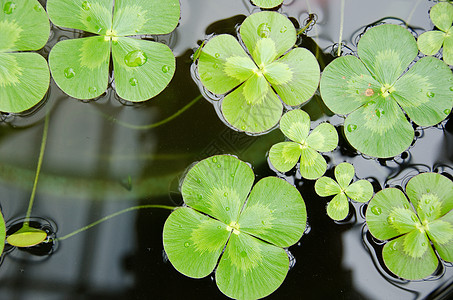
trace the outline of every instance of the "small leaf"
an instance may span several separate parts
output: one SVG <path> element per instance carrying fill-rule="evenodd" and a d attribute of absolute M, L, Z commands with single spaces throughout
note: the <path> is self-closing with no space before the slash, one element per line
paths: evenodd
<path fill-rule="evenodd" d="M 389 270 L 398 276 L 406 279 L 413 280 L 420 279 L 428 276 L 434 272 L 438 264 L 438 260 L 425 234 L 415 229 L 410 235 L 405 235 L 389 242 L 384 246 L 383 253 L 384 264 L 389 268 Z M 411 251 L 419 255 L 422 251 L 424 253 L 419 256 L 409 255 L 406 251 Z M 412 248 L 407 248 L 406 244 L 411 244 Z"/>
<path fill-rule="evenodd" d="M 255 60 L 256 65 L 258 65 L 261 69 L 261 67 L 269 64 L 274 61 L 277 55 L 275 42 L 272 39 L 268 38 L 263 38 L 258 40 L 254 49 L 253 50 L 253 56 Z"/>
<path fill-rule="evenodd" d="M 30 227 L 28 225 L 24 225 L 24 226 L 14 233 L 8 236 L 6 240 L 11 245 L 17 247 L 29 247 L 37 245 L 43 242 L 47 237 L 47 233 L 42 230 Z"/>
<path fill-rule="evenodd" d="M 433 55 L 439 52 L 440 48 L 441 48 L 445 38 L 445 33 L 440 31 L 434 30 L 436 31 L 429 31 L 425 32 L 418 37 L 417 42 L 418 47 L 421 52 L 426 55 Z"/>
<path fill-rule="evenodd" d="M 115 10 L 113 16 L 113 29 L 121 36 L 152 34 L 167 34 L 173 31 L 176 27 L 179 21 L 180 15 L 180 5 L 179 0 L 167 0 L 163 1 L 155 0 L 148 1 L 134 0 L 115 0 Z"/>
<path fill-rule="evenodd" d="M 338 143 L 338 135 L 336 130 L 334 126 L 328 123 L 321 123 L 311 132 L 306 140 L 307 145 L 312 148 L 318 151 L 323 152 L 328 152 L 333 150 L 337 147 Z"/>
<path fill-rule="evenodd" d="M 229 297 L 237 299 L 256 299 L 264 297 L 275 291 L 282 283 L 289 269 L 289 260 L 287 254 L 282 248 L 271 245 L 244 233 L 237 234 L 232 234 L 216 271 L 216 281 L 219 288 L 222 292 Z"/>
<path fill-rule="evenodd" d="M 271 148 L 269 153 L 269 157 L 270 161 L 275 168 L 280 172 L 287 172 L 292 169 L 296 165 L 300 158 L 301 152 L 300 144 L 293 142 L 282 142 L 280 143 L 274 144 Z"/>
<path fill-rule="evenodd" d="M 230 234 L 225 224 L 201 214 L 189 208 L 183 207 L 175 210 L 168 218 L 165 223 L 163 231 L 163 242 L 165 251 L 171 263 L 178 271 L 187 276 L 195 278 L 201 278 L 210 274 L 214 269 Z"/>
<path fill-rule="evenodd" d="M 238 222 L 240 233 L 244 232 L 277 246 L 284 247 L 288 247 L 296 243 L 301 237 L 305 229 L 307 216 L 305 205 L 301 195 L 296 188 L 284 180 L 276 177 L 266 177 L 258 182 L 253 188 L 244 209 L 239 218 Z"/>
<path fill-rule="evenodd" d="M 332 179 L 329 177 L 322 177 L 318 179 L 317 178 L 315 185 L 315 190 L 318 195 L 322 197 L 325 197 L 338 194 L 341 193 L 341 189 L 337 182 L 336 182 Z"/>
<path fill-rule="evenodd" d="M 453 65 L 453 28 L 449 30 L 449 32 L 444 41 L 443 48 L 443 61 L 449 65 Z"/>
<path fill-rule="evenodd" d="M 328 203 L 327 208 L 327 212 L 328 216 L 334 220 L 340 221 L 346 218 L 349 212 L 349 203 L 345 194 L 341 193 L 339 194 L 338 194 Z"/>
<path fill-rule="evenodd" d="M 282 4 L 283 0 L 252 0 L 252 3 L 262 8 L 272 8 L 277 6 L 281 4 Z"/>
<path fill-rule="evenodd" d="M 452 25 L 453 21 L 453 6 L 449 3 L 438 3 L 432 7 L 430 11 L 430 17 L 435 26 L 441 30 L 445 32 L 449 30 Z"/>
<path fill-rule="evenodd" d="M 311 148 L 305 148 L 301 150 L 300 169 L 301 176 L 307 179 L 314 180 L 320 177 L 326 172 L 327 164 L 325 160 L 318 152 Z"/>
<path fill-rule="evenodd" d="M 254 181 L 254 175 L 252 170 L 247 164 L 232 156 L 226 155 L 218 155 L 202 160 L 192 167 L 187 174 L 182 184 L 181 190 L 185 203 L 189 206 L 203 213 L 205 213 L 223 222 L 228 225 L 232 222 L 237 222 L 239 214 L 249 193 Z"/>
<path fill-rule="evenodd" d="M 448 262 L 453 262 L 453 211 L 451 211 L 439 219 L 428 224 L 429 228 L 426 232 L 432 241 L 436 250 L 439 254 L 442 259 Z"/>
<path fill-rule="evenodd" d="M 304 142 L 308 136 L 310 128 L 310 118 L 308 114 L 304 111 L 297 109 L 299 110 L 291 110 L 284 114 L 280 121 L 280 129 L 284 135 L 293 141 L 300 143 Z"/>
<path fill-rule="evenodd" d="M 230 35 L 223 34 L 214 37 L 208 41 L 202 50 L 199 60 L 198 67 L 201 82 L 207 89 L 216 94 L 223 94 L 229 91 L 243 82 L 253 74 L 252 70 L 256 68 L 255 64 L 245 52 L 236 39 Z"/>
<path fill-rule="evenodd" d="M 349 185 L 353 179 L 355 174 L 355 170 L 353 166 L 351 164 L 343 162 L 336 166 L 334 171 L 335 177 L 339 185 L 342 189 L 346 189 Z"/>
<path fill-rule="evenodd" d="M 6 235 L 6 229 L 5 222 L 3 216 L 3 215 L 0 210 L 0 256 L 2 255 L 5 243 Z"/>
<path fill-rule="evenodd" d="M 114 68 L 116 93 L 122 98 L 131 101 L 144 101 L 153 97 L 160 93 L 169 83 L 173 77 L 175 70 L 175 58 L 169 47 L 161 43 L 124 37 L 120 37 L 112 46 L 112 55 Z M 128 55 L 139 52 L 143 57 L 135 58 L 139 60 L 133 61 L 127 60 Z"/>
<path fill-rule="evenodd" d="M 248 79 L 246 81 L 243 85 L 243 95 L 245 98 L 248 105 L 260 104 L 267 95 L 269 93 L 273 93 L 268 83 L 265 78 L 262 74 L 258 73 L 259 74 L 254 74 Z"/>
<path fill-rule="evenodd" d="M 364 203 L 370 200 L 373 195 L 373 187 L 371 183 L 369 181 L 365 180 L 360 180 L 353 183 L 349 186 L 346 188 L 345 192 L 348 197 L 355 201 Z"/>

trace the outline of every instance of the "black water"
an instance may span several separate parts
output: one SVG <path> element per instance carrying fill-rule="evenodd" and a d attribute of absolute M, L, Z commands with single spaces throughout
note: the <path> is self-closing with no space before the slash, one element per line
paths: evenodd
<path fill-rule="evenodd" d="M 3 115 L 0 125 L 0 203 L 7 224 L 14 227 L 26 213 L 39 152 L 45 112 L 51 110 L 49 136 L 33 211 L 34 222 L 59 237 L 113 212 L 138 204 L 156 203 L 174 205 L 182 204 L 178 189 L 182 173 L 193 162 L 217 153 L 230 153 L 252 164 L 257 178 L 276 174 L 267 165 L 266 153 L 274 143 L 284 140 L 278 129 L 260 138 L 234 132 L 219 119 L 212 104 L 203 99 L 168 124 L 149 130 L 130 129 L 123 124 L 143 125 L 155 123 L 173 114 L 200 94 L 199 88 L 192 78 L 191 54 L 199 42 L 212 34 L 227 33 L 235 34 L 237 25 L 249 14 L 258 11 L 246 0 L 181 0 L 181 23 L 173 34 L 158 38 L 172 48 L 177 58 L 177 71 L 168 88 L 159 96 L 145 103 L 133 104 L 120 100 L 110 86 L 106 93 L 94 101 L 82 102 L 64 95 L 52 81 L 46 100 L 39 109 L 24 115 Z M 0 299 L 209 299 L 224 298 L 212 277 L 201 279 L 188 278 L 177 272 L 165 258 L 161 238 L 163 225 L 168 215 L 167 211 L 143 210 L 122 215 L 88 231 L 56 244 L 53 248 L 24 251 L 8 248 L 0 267 Z M 408 282 L 395 278 L 382 266 L 379 252 L 382 246 L 371 238 L 364 225 L 365 206 L 352 203 L 353 213 L 344 221 L 335 223 L 326 216 L 325 207 L 328 199 L 318 197 L 314 192 L 314 182 L 303 180 L 293 171 L 284 176 L 299 188 L 307 205 L 309 228 L 298 244 L 290 248 L 295 262 L 282 286 L 268 298 L 278 299 L 439 299 L 448 294 L 452 296 L 453 268 L 444 264 L 429 280 Z M 354 165 L 358 177 L 371 179 L 376 191 L 388 186 L 403 186 L 408 179 L 420 172 L 437 171 L 453 178 L 453 122 L 451 116 L 433 129 L 416 127 L 416 140 L 409 150 L 394 159 L 378 160 L 358 155 L 340 135 L 340 145 L 335 151 L 326 155 L 330 169 L 346 160 Z M 354 50 L 354 45 L 365 26 L 384 18 L 384 22 L 400 23 L 406 20 L 417 34 L 433 28 L 427 13 L 434 2 L 428 1 L 388 0 L 384 1 L 346 0 L 343 39 L 346 43 L 343 52 Z M 318 49 L 325 53 L 318 58 L 322 67 L 332 59 L 338 41 L 340 18 L 340 0 L 294 0 L 285 2 L 280 11 L 287 15 L 297 24 L 303 24 L 311 11 L 317 14 L 317 23 L 300 42 L 314 52 Z M 325 120 L 333 123 L 341 134 L 341 118 L 328 113 L 317 96 L 303 107 L 311 114 L 314 126 Z M 50 40 L 41 52 L 46 58 L 50 49 L 60 39 L 80 37 L 80 33 L 53 27 Z"/>

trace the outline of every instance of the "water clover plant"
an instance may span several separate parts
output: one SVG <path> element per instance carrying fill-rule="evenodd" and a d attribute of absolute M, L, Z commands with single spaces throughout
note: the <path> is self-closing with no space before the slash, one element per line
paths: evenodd
<path fill-rule="evenodd" d="M 303 48 L 293 48 L 296 41 L 296 31 L 294 26 L 288 18 L 276 12 L 264 11 L 250 15 L 245 19 L 239 30 L 241 39 L 246 49 L 231 35 L 223 34 L 214 37 L 207 42 L 201 52 L 198 63 L 198 69 L 201 81 L 208 90 L 215 94 L 227 94 L 222 101 L 221 108 L 224 117 L 228 123 L 238 130 L 253 133 L 259 133 L 268 130 L 277 124 L 282 114 L 283 106 L 281 100 L 288 105 L 297 106 L 308 100 L 315 92 L 319 83 L 320 69 L 317 61 L 311 52 Z"/>
<path fill-rule="evenodd" d="M 334 220 L 343 220 L 349 215 L 349 205 L 348 198 L 349 198 L 355 201 L 364 203 L 370 200 L 373 195 L 373 188 L 370 182 L 366 180 L 358 180 L 351 184 L 352 181 L 355 174 L 355 169 L 350 163 L 341 163 L 335 167 L 334 173 L 336 181 L 329 177 L 324 176 L 318 179 L 315 184 L 315 191 L 319 196 L 324 197 L 335 195 L 333 199 L 327 205 L 327 215 Z"/>
<path fill-rule="evenodd" d="M 290 170 L 300 161 L 299 169 L 302 177 L 309 179 L 317 179 L 325 173 L 327 166 L 326 161 L 319 152 L 328 152 L 333 150 L 338 144 L 338 135 L 334 126 L 328 123 L 320 123 L 309 135 L 310 127 L 310 117 L 305 111 L 299 110 L 294 110 L 286 113 L 280 120 L 280 129 L 283 133 L 290 141 L 278 143 L 272 146 L 269 153 L 269 159 L 273 166 L 280 172 L 286 172 Z"/>
<path fill-rule="evenodd" d="M 302 197 L 295 187 L 282 179 L 275 177 L 267 177 L 258 181 L 251 191 L 255 176 L 249 165 L 232 156 L 218 155 L 201 161 L 191 168 L 184 179 L 181 190 L 186 206 L 175 209 L 164 224 L 163 235 L 164 248 L 172 265 L 184 275 L 195 278 L 201 278 L 208 275 L 217 267 L 215 274 L 216 282 L 220 290 L 229 297 L 240 299 L 252 299 L 264 297 L 278 288 L 285 278 L 289 268 L 288 256 L 283 247 L 288 247 L 300 240 L 306 225 L 306 209 Z"/>
<path fill-rule="evenodd" d="M 413 140 L 414 130 L 404 113 L 413 121 L 420 126 L 429 126 L 437 124 L 448 116 L 453 104 L 453 75 L 448 66 L 438 59 L 433 57 L 426 57 L 419 59 L 406 73 L 406 70 L 418 54 L 417 44 L 411 33 L 401 26 L 386 24 L 369 29 L 360 39 L 357 51 L 358 57 L 351 55 L 340 57 L 332 61 L 324 70 L 321 80 L 320 87 L 321 95 L 328 108 L 337 114 L 348 115 L 344 122 L 344 132 L 347 139 L 352 146 L 363 153 L 376 157 L 391 157 L 399 154 L 409 147 Z"/>
<path fill-rule="evenodd" d="M 448 262 L 453 262 L 453 182 L 445 176 L 435 173 L 422 173 L 412 178 L 406 185 L 406 193 L 408 200 L 401 190 L 394 188 L 387 188 L 377 193 L 370 202 L 366 214 L 366 220 L 370 233 L 379 240 L 388 240 L 383 249 L 383 261 L 390 271 L 400 277 L 411 280 L 424 278 L 433 273 L 437 268 L 439 261 L 434 250 L 435 249 L 439 257 Z"/>
<path fill-rule="evenodd" d="M 440 49 L 443 45 L 443 58 L 444 62 L 450 65 L 453 65 L 453 29 L 452 25 L 453 21 L 453 5 L 446 2 L 435 4 L 430 11 L 430 17 L 433 23 L 439 30 L 427 31 L 419 36 L 417 42 L 419 50 L 426 55 L 433 55 L 439 52 Z"/>
<path fill-rule="evenodd" d="M 252 3 L 262 8 L 272 8 L 277 6 L 281 4 L 282 4 L 283 0 L 252 0 Z"/>
<path fill-rule="evenodd" d="M 107 89 L 109 74 L 110 53 L 112 53 L 116 92 L 120 97 L 130 101 L 143 101 L 153 97 L 161 92 L 171 80 L 175 71 L 175 58 L 169 47 L 161 43 L 129 37 L 148 34 L 167 34 L 174 30 L 179 21 L 180 13 L 180 5 L 178 0 L 152 0 L 148 1 L 130 0 L 92 0 L 88 1 L 78 0 L 48 0 L 47 5 L 47 10 L 52 22 L 58 26 L 82 30 L 95 35 L 90 37 L 60 41 L 54 46 L 49 56 L 49 64 L 54 80 L 61 89 L 70 96 L 81 99 L 90 99 L 101 95 Z"/>
<path fill-rule="evenodd" d="M 43 98 L 49 87 L 50 76 L 48 66 L 46 60 L 39 54 L 27 51 L 39 50 L 45 45 L 48 39 L 50 31 L 50 27 L 46 12 L 38 1 L 34 0 L 9 1 L 5 0 L 0 0 L 0 111 L 4 112 L 13 113 L 21 112 L 29 109 L 34 106 Z"/>
<path fill-rule="evenodd" d="M 3 215 L 0 210 L 0 256 L 2 255 L 5 243 L 6 235 L 6 227 L 5 222 L 3 216 Z"/>

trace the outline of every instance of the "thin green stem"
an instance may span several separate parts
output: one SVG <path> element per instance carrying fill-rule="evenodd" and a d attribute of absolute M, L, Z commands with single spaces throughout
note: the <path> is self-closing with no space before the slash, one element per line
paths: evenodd
<path fill-rule="evenodd" d="M 344 14 L 345 4 L 345 0 L 341 0 L 341 8 L 340 15 L 341 13 L 340 20 L 340 29 L 338 47 L 337 56 L 340 56 L 341 54 L 341 50 L 343 34 L 344 20 Z"/>
<path fill-rule="evenodd" d="M 130 207 L 114 213 L 104 217 L 90 224 L 70 233 L 62 237 L 53 239 L 55 241 L 61 241 L 71 237 L 77 234 L 87 230 L 101 223 L 124 213 L 140 209 L 155 208 L 159 208 L 164 209 L 173 210 L 177 207 L 162 205 L 140 205 L 138 206 Z"/>
<path fill-rule="evenodd" d="M 39 175 L 41 170 L 42 163 L 47 139 L 49 123 L 49 119 L 50 113 L 47 113 L 45 119 L 43 134 L 41 142 L 40 153 L 39 155 L 37 168 L 33 185 L 32 192 L 30 197 L 29 204 L 26 214 L 25 220 L 23 226 L 24 227 L 28 227 L 29 225 L 29 221 L 34 201 L 36 193 L 37 184 L 39 179 Z"/>
<path fill-rule="evenodd" d="M 180 115 L 187 110 L 196 103 L 202 98 L 202 95 L 200 94 L 190 102 L 174 114 L 163 120 L 152 124 L 144 125 L 135 125 L 115 119 L 116 118 L 108 118 L 113 121 L 119 125 L 128 128 L 138 130 L 147 130 L 152 129 L 165 124 L 171 121 Z"/>
<path fill-rule="evenodd" d="M 297 35 L 299 35 L 303 33 L 313 22 L 314 20 L 314 18 L 311 18 L 304 27 L 300 29 L 297 33 Z"/>

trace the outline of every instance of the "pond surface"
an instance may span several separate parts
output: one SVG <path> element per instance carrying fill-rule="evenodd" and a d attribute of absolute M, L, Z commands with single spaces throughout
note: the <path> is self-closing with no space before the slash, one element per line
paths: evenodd
<path fill-rule="evenodd" d="M 201 97 L 199 86 L 191 77 L 196 77 L 192 63 L 191 56 L 198 43 L 215 33 L 235 33 L 237 25 L 249 14 L 259 11 L 246 0 L 181 0 L 181 21 L 175 33 L 157 38 L 171 47 L 177 58 L 176 74 L 167 89 L 154 99 L 141 104 L 132 104 L 118 98 L 111 87 L 98 99 L 83 102 L 67 96 L 52 82 L 44 104 L 33 113 L 20 115 L 3 115 L 0 125 L 0 180 L 1 208 L 8 226 L 25 217 L 35 173 L 46 111 L 50 111 L 50 123 L 47 146 L 32 214 L 34 221 L 62 236 L 116 211 L 139 204 L 181 205 L 182 201 L 178 188 L 184 170 L 196 161 L 218 153 L 232 154 L 253 165 L 257 179 L 274 174 L 268 165 L 266 154 L 272 145 L 285 139 L 278 129 L 266 135 L 255 137 L 235 132 L 220 120 L 213 105 Z M 142 210 L 124 214 L 56 245 L 51 249 L 46 247 L 27 251 L 13 249 L 3 258 L 0 270 L 0 299 L 178 299 L 182 298 L 219 299 L 223 297 L 212 278 L 191 279 L 177 272 L 166 259 L 162 244 L 162 229 L 169 211 Z M 268 298 L 287 299 L 436 299 L 453 295 L 453 268 L 444 264 L 433 277 L 423 281 L 405 282 L 391 276 L 380 264 L 380 246 L 373 241 L 364 225 L 364 206 L 354 203 L 355 210 L 346 221 L 336 223 L 327 217 L 325 207 L 328 199 L 318 197 L 314 192 L 314 181 L 303 180 L 295 172 L 286 174 L 286 179 L 297 186 L 306 202 L 309 227 L 299 243 L 289 249 L 294 258 L 293 265 L 281 287 Z M 416 128 L 416 141 L 407 152 L 391 160 L 378 160 L 358 155 L 340 135 L 340 146 L 333 152 L 326 155 L 330 175 L 334 166 L 344 161 L 352 162 L 359 178 L 369 178 L 377 191 L 386 186 L 404 186 L 408 179 L 421 171 L 438 171 L 453 179 L 453 125 L 450 117 L 433 128 Z M 346 0 L 343 31 L 344 53 L 354 49 L 357 38 L 367 25 L 385 18 L 384 22 L 402 24 L 404 19 L 417 34 L 432 29 L 428 13 L 433 1 L 395 0 L 378 1 L 364 0 Z M 286 0 L 280 11 L 299 24 L 303 24 L 311 11 L 317 15 L 317 23 L 301 42 L 315 52 L 314 41 L 324 53 L 319 59 L 322 67 L 331 60 L 340 32 L 340 0 Z M 314 121 L 311 127 L 328 120 L 340 130 L 341 118 L 327 113 L 316 95 L 305 107 Z M 49 41 L 41 52 L 46 58 L 52 46 L 62 39 L 80 37 L 82 33 L 53 27 Z M 171 116 L 192 101 L 193 105 L 170 122 L 157 127 L 148 126 Z"/>

